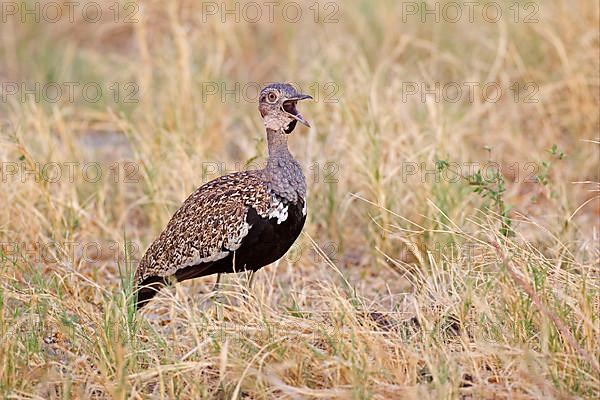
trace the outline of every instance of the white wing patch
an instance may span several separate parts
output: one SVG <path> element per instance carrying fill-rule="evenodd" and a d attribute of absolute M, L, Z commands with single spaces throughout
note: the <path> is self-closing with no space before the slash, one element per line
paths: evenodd
<path fill-rule="evenodd" d="M 277 224 L 280 224 L 288 219 L 288 207 L 281 199 L 276 196 L 272 196 L 271 208 L 268 215 L 268 219 L 277 218 Z"/>
<path fill-rule="evenodd" d="M 302 212 L 303 216 L 306 216 L 307 214 L 307 200 L 305 199 L 303 199 L 303 207 Z"/>

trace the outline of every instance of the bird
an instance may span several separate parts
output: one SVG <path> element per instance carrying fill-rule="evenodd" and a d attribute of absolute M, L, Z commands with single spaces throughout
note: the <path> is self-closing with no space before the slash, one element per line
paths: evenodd
<path fill-rule="evenodd" d="M 136 289 L 135 305 L 137 311 L 145 305 L 167 284 L 209 275 L 217 274 L 217 287 L 222 273 L 249 271 L 252 278 L 255 271 L 283 257 L 301 233 L 307 217 L 307 189 L 306 180 L 299 163 L 288 150 L 288 139 L 298 122 L 310 128 L 310 124 L 298 111 L 297 106 L 299 101 L 313 98 L 309 95 L 300 93 L 289 83 L 273 83 L 263 87 L 258 96 L 258 107 L 266 132 L 268 151 L 266 166 L 262 169 L 235 172 L 212 180 L 196 189 L 173 215 L 161 233 L 148 248 L 138 264 L 134 277 Z"/>

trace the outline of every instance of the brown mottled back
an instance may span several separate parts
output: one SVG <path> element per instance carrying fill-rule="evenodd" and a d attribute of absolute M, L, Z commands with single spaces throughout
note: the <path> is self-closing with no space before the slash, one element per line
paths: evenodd
<path fill-rule="evenodd" d="M 150 276 L 166 277 L 172 275 L 179 269 L 217 257 L 225 251 L 235 251 L 248 228 L 246 221 L 248 207 L 253 207 L 260 216 L 267 216 L 272 199 L 267 187 L 254 171 L 235 173 L 218 178 L 200 187 L 189 196 L 178 211 L 173 216 L 161 234 L 151 245 L 141 260 L 136 273 L 136 284 L 140 284 Z"/>

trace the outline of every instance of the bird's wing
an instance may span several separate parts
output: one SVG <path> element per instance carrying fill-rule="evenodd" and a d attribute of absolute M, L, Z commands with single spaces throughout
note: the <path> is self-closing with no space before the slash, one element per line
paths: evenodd
<path fill-rule="evenodd" d="M 264 217 L 268 215 L 271 205 L 271 198 L 268 188 L 259 177 L 251 172 L 239 172 L 218 178 L 203 185 L 190 195 L 171 219 L 164 230 L 148 249 L 139 264 L 136 273 L 136 284 L 139 284 L 149 277 L 160 277 L 165 278 L 172 275 L 177 271 L 188 266 L 211 262 L 224 258 L 238 248 L 251 227 L 246 219 L 250 207 L 254 208 L 258 214 Z"/>

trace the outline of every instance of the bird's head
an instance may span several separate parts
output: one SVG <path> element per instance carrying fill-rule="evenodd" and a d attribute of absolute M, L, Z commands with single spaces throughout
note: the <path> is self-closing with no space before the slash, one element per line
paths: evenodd
<path fill-rule="evenodd" d="M 281 83 L 273 83 L 263 88 L 259 95 L 259 110 L 264 120 L 265 128 L 277 131 L 281 131 L 287 134 L 292 133 L 298 121 L 310 128 L 309 122 L 298 112 L 297 107 L 298 101 L 313 98 L 309 95 L 298 93 L 292 85 Z"/>

